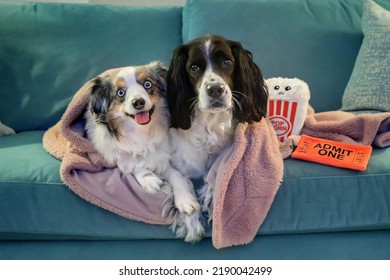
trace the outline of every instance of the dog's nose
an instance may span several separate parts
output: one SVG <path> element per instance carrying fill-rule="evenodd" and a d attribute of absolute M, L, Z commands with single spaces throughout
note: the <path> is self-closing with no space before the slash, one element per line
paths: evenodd
<path fill-rule="evenodd" d="M 215 84 L 211 84 L 207 85 L 206 90 L 207 90 L 207 94 L 211 97 L 216 98 L 220 97 L 225 91 L 225 86 L 223 84 L 217 83 Z"/>
<path fill-rule="evenodd" d="M 134 99 L 132 102 L 132 106 L 136 109 L 138 110 L 144 108 L 145 104 L 145 100 L 141 98 L 137 98 L 139 99 Z"/>

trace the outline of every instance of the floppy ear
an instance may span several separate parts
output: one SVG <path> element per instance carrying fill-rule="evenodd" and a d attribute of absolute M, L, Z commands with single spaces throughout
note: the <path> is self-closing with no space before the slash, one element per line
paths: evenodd
<path fill-rule="evenodd" d="M 95 115 L 97 122 L 104 122 L 107 113 L 111 102 L 111 97 L 110 99 L 112 88 L 111 83 L 105 78 L 100 77 L 96 77 L 96 78 L 92 80 L 90 108 L 91 113 Z"/>
<path fill-rule="evenodd" d="M 191 110 L 191 104 L 196 96 L 196 94 L 190 82 L 186 68 L 186 64 L 188 59 L 188 51 L 186 46 L 182 45 L 174 51 L 170 66 L 168 71 L 167 86 L 168 91 L 167 96 L 168 103 L 171 116 L 171 126 L 175 128 L 188 129 L 191 127 L 191 121 L 192 117 Z"/>
<path fill-rule="evenodd" d="M 111 103 L 112 85 L 110 81 L 109 77 L 101 78 L 103 77 L 97 77 L 92 80 L 91 94 L 90 107 L 90 112 L 94 115 L 96 123 L 98 123 L 106 125 L 107 129 L 111 135 L 117 136 L 117 132 L 115 128 L 109 121 L 107 118 L 107 114 Z"/>
<path fill-rule="evenodd" d="M 268 92 L 267 87 L 260 69 L 253 61 L 251 52 L 244 49 L 240 43 L 232 41 L 230 41 L 230 46 L 236 63 L 233 75 L 234 91 L 238 91 L 243 94 L 235 95 L 236 100 L 240 103 L 241 107 L 235 103 L 234 117 L 240 122 L 246 122 L 251 123 L 260 121 L 262 117 L 265 117 L 267 112 Z"/>

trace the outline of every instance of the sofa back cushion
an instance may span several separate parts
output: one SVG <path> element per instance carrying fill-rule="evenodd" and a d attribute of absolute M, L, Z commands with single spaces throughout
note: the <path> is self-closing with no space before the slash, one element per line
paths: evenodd
<path fill-rule="evenodd" d="M 341 98 L 352 71 L 363 37 L 361 29 L 362 1 L 341 0 L 337 1 L 323 0 L 233 0 L 229 1 L 217 0 L 189 0 L 184 10 L 183 25 L 183 40 L 186 41 L 208 33 L 221 35 L 240 42 L 253 53 L 254 60 L 262 70 L 265 77 L 296 77 L 306 81 L 309 86 L 312 96 L 310 103 L 318 111 L 334 110 L 341 107 Z M 383 3 L 387 0 L 377 0 Z"/>
<path fill-rule="evenodd" d="M 101 5 L 38 3 L 8 4 L 0 2 L 0 120 L 18 131 L 46 129 L 58 121 L 75 92 L 91 78 L 107 69 L 122 66 L 144 64 L 154 60 L 162 60 L 167 64 L 170 60 L 172 49 L 181 43 L 181 7 L 158 7 L 154 8 L 101 6 Z"/>

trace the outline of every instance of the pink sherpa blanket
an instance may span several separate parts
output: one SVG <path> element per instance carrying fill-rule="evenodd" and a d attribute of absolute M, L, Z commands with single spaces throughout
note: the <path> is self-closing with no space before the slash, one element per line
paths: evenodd
<path fill-rule="evenodd" d="M 279 144 L 272 125 L 265 118 L 261 122 L 252 124 L 240 124 L 236 129 L 234 145 L 224 151 L 213 165 L 206 180 L 215 186 L 215 203 L 213 215 L 213 227 L 212 231 L 213 243 L 216 248 L 245 244 L 252 241 L 266 216 L 281 182 L 283 174 L 283 161 L 279 148 Z M 167 224 L 161 214 L 167 195 L 162 191 L 152 194 L 145 193 L 138 184 L 132 175 L 122 175 L 116 167 L 107 165 L 97 152 L 90 141 L 85 137 L 83 116 L 90 97 L 90 89 L 91 85 L 90 80 L 76 93 L 60 121 L 44 134 L 43 143 L 45 149 L 51 154 L 62 161 L 60 169 L 61 178 L 66 185 L 79 196 L 96 205 L 127 218 L 153 224 Z M 116 73 L 121 69 L 113 69 L 100 74 L 103 76 Z"/>
<path fill-rule="evenodd" d="M 309 106 L 307 115 L 301 133 L 314 137 L 353 144 L 369 145 L 381 148 L 384 148 L 390 146 L 390 112 L 378 113 L 365 113 L 357 115 L 343 111 L 334 111 L 315 113 L 313 108 Z M 291 136 L 287 142 L 280 145 L 283 158 L 288 158 L 299 141 L 300 137 L 298 136 Z"/>
<path fill-rule="evenodd" d="M 217 248 L 246 244 L 252 241 L 265 218 L 271 206 L 282 179 L 284 167 L 276 134 L 270 122 L 263 118 L 260 122 L 251 124 L 239 124 L 236 129 L 235 140 L 234 144 L 223 152 L 213 164 L 206 178 L 207 182 L 215 186 L 213 218 L 213 244 Z"/>

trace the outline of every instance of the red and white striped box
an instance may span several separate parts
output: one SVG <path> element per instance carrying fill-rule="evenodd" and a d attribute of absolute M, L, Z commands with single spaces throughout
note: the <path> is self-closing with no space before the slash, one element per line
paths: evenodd
<path fill-rule="evenodd" d="M 299 135 L 303 126 L 308 106 L 308 102 L 306 101 L 287 99 L 269 99 L 268 106 L 268 117 L 272 124 L 276 132 L 278 138 L 280 142 L 284 142 L 287 137 L 291 135 Z"/>

